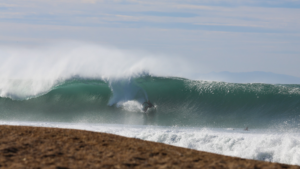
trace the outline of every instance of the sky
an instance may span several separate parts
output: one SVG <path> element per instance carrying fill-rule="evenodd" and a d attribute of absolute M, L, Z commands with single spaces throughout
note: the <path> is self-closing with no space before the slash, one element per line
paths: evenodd
<path fill-rule="evenodd" d="M 146 53 L 157 60 L 163 56 L 161 65 L 173 64 L 168 73 L 177 72 L 183 72 L 181 75 L 196 79 L 198 74 L 227 71 L 232 72 L 242 72 L 263 71 L 300 77 L 300 18 L 300 0 L 163 0 L 25 0 L 0 0 L 0 46 L 9 46 L 15 49 L 22 47 L 33 48 L 37 46 L 73 42 L 92 44 L 101 47 L 106 46 L 120 50 L 135 51 L 140 54 Z"/>

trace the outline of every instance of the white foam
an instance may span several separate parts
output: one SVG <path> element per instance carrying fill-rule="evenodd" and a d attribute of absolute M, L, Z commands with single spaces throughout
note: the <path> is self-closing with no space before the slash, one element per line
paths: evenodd
<path fill-rule="evenodd" d="M 164 143 L 172 145 L 204 151 L 250 159 L 269 161 L 296 165 L 300 165 L 300 133 L 282 133 L 266 132 L 261 130 L 251 131 L 244 131 L 241 129 L 230 130 L 226 129 L 191 128 L 170 127 L 148 126 L 139 126 L 117 125 L 93 124 L 51 123 L 17 122 L 0 122 L 0 124 L 38 126 L 49 127 L 70 128 L 109 133 L 151 141 Z"/>
<path fill-rule="evenodd" d="M 143 113 L 142 109 L 143 107 L 139 102 L 132 100 L 128 100 L 130 101 L 120 102 L 116 105 L 119 107 L 121 107 L 125 110 L 131 112 L 138 112 Z"/>

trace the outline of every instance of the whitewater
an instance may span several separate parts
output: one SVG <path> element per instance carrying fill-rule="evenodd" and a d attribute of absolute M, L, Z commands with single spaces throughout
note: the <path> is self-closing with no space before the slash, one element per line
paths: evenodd
<path fill-rule="evenodd" d="M 130 51 L 88 44 L 69 43 L 54 46 L 28 47 L 15 47 L 1 46 L 0 55 L 2 61 L 0 65 L 0 124 L 5 125 L 36 126 L 49 127 L 70 128 L 109 133 L 179 146 L 198 150 L 251 159 L 300 165 L 300 85 L 294 84 L 273 84 L 251 83 L 242 84 L 210 81 L 196 80 L 191 78 L 187 63 L 183 60 L 175 57 L 170 61 L 164 55 L 158 54 L 152 55 L 138 51 Z M 146 113 L 142 110 L 142 103 L 149 99 L 156 107 L 156 112 Z"/>

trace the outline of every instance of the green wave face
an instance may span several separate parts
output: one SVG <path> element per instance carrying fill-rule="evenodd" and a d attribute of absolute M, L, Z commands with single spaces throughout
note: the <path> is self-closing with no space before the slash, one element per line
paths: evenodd
<path fill-rule="evenodd" d="M 147 76 L 143 76 L 129 79 L 118 79 L 106 81 L 102 80 L 80 79 L 74 79 L 68 80 L 54 88 L 49 92 L 41 96 L 25 100 L 14 100 L 7 98 L 0 98 L 0 120 L 43 121 L 72 122 L 97 123 L 134 124 L 153 125 L 164 125 L 219 127 L 244 127 L 248 126 L 254 128 L 280 127 L 299 128 L 300 124 L 300 85 L 281 85 L 259 84 L 238 84 L 219 82 L 194 81 L 180 78 L 170 78 Z M 141 110 L 141 104 L 148 99 L 156 105 L 156 111 L 145 113 Z"/>

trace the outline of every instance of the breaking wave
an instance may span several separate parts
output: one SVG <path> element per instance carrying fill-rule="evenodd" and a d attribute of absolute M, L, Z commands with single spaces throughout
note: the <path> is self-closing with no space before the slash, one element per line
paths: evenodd
<path fill-rule="evenodd" d="M 91 79 L 74 77 L 56 84 L 51 84 L 51 88 L 48 83 L 43 82 L 37 86 L 47 84 L 43 91 L 39 89 L 39 93 L 25 89 L 32 84 L 37 84 L 20 81 L 12 82 L 22 90 L 1 91 L 0 106 L 0 113 L 3 120 L 27 120 L 73 122 L 74 121 L 107 123 L 124 124 L 133 124 L 171 126 L 193 126 L 216 127 L 238 127 L 242 128 L 248 126 L 252 128 L 290 128 L 299 129 L 300 125 L 300 85 L 283 85 L 261 84 L 257 83 L 251 84 L 242 84 L 219 82 L 198 81 L 181 78 L 152 76 L 148 74 L 143 74 L 138 76 L 127 78 L 103 79 Z M 157 109 L 155 113 L 143 113 L 141 104 L 149 99 L 156 105 Z M 36 89 L 31 86 L 30 89 Z"/>

